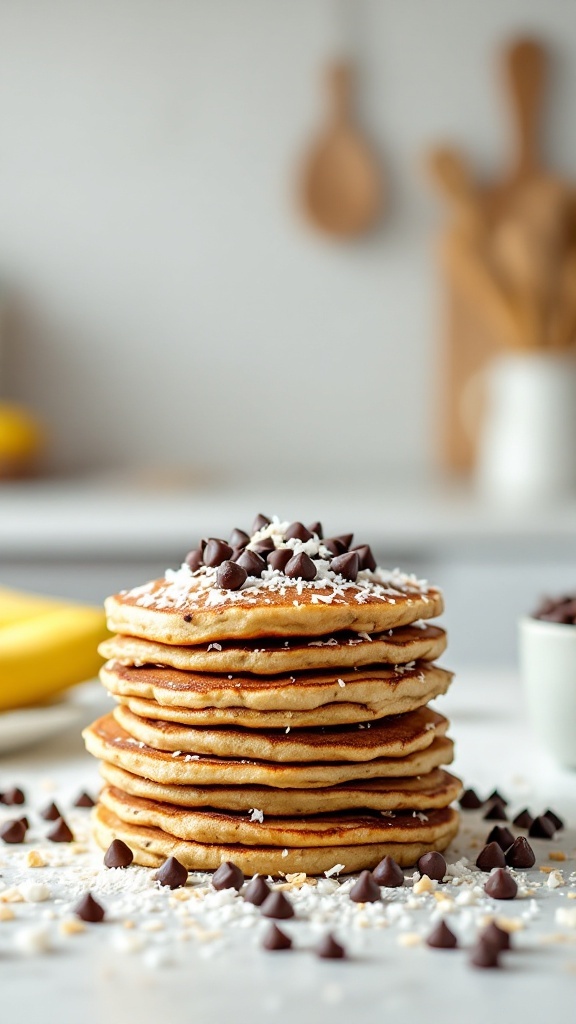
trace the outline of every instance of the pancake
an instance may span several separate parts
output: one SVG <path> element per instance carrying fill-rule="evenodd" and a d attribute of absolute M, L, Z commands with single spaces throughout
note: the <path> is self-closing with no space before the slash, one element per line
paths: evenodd
<path fill-rule="evenodd" d="M 302 815 L 349 810 L 359 808 L 378 811 L 393 810 L 421 810 L 447 806 L 459 797 L 462 791 L 461 781 L 446 771 L 436 769 L 415 778 L 376 779 L 364 782 L 349 782 L 337 786 L 307 790 L 278 790 L 265 786 L 217 786 L 163 785 L 130 773 L 104 761 L 100 767 L 101 775 L 108 784 L 134 796 L 184 807 L 200 808 L 206 807 L 247 812 L 257 808 L 267 815 Z"/>
<path fill-rule="evenodd" d="M 356 811 L 310 816 L 304 818 L 264 817 L 263 821 L 251 820 L 249 816 L 231 812 L 217 811 L 213 809 L 191 810 L 156 801 L 134 797 L 114 787 L 105 787 L 100 796 L 100 803 L 124 822 L 141 826 L 158 828 L 178 839 L 209 844 L 219 843 L 252 846 L 306 847 L 362 845 L 384 842 L 433 842 L 445 833 L 447 825 L 454 820 L 455 811 L 449 808 L 414 812 L 363 813 Z"/>
<path fill-rule="evenodd" d="M 282 875 L 294 872 L 305 872 L 310 875 L 320 874 L 340 863 L 342 871 L 350 872 L 373 868 L 386 855 L 392 856 L 401 867 L 412 866 L 425 853 L 433 849 L 443 851 L 455 835 L 458 827 L 458 814 L 453 810 L 443 829 L 437 829 L 434 841 L 386 842 L 334 847 L 284 847 L 228 845 L 222 843 L 208 844 L 177 839 L 158 828 L 125 823 L 106 807 L 98 805 L 93 812 L 93 833 L 101 849 L 106 849 L 115 837 L 122 840 L 133 850 L 135 863 L 158 868 L 169 856 L 174 856 L 189 870 L 214 870 L 224 861 L 233 861 L 246 875 L 259 874 Z"/>
<path fill-rule="evenodd" d="M 193 785 L 259 785 L 295 789 L 316 788 L 335 785 L 357 779 L 375 779 L 383 777 L 409 777 L 425 773 L 443 764 L 449 764 L 453 758 L 453 743 L 443 735 L 448 723 L 443 718 L 434 730 L 433 742 L 425 749 L 403 757 L 389 758 L 375 757 L 370 761 L 286 764 L 245 759 L 223 758 L 186 754 L 173 755 L 150 747 L 129 735 L 116 721 L 113 714 L 107 714 L 85 729 L 83 735 L 88 750 L 95 756 L 143 777 L 162 784 Z"/>
<path fill-rule="evenodd" d="M 446 632 L 436 626 L 422 623 L 418 626 L 407 626 L 377 634 L 362 636 L 349 632 L 339 633 L 321 640 L 290 637 L 286 640 L 272 637 L 245 643 L 223 640 L 218 643 L 179 647 L 124 635 L 113 636 L 100 645 L 99 652 L 105 659 L 128 665 L 162 665 L 186 671 L 209 673 L 249 673 L 269 675 L 334 668 L 349 668 L 379 664 L 398 665 L 420 660 L 433 661 L 440 657 L 446 648 Z"/>
<path fill-rule="evenodd" d="M 308 711 L 339 702 L 366 705 L 369 709 L 368 718 L 384 707 L 383 714 L 399 714 L 421 706 L 447 690 L 452 678 L 452 673 L 427 663 L 418 663 L 411 668 L 373 667 L 354 670 L 329 671 L 267 677 L 242 675 L 238 676 L 209 675 L 148 666 L 137 668 L 108 662 L 101 670 L 100 679 L 115 696 L 144 698 L 166 707 L 194 709 L 243 707 L 255 711 Z"/>

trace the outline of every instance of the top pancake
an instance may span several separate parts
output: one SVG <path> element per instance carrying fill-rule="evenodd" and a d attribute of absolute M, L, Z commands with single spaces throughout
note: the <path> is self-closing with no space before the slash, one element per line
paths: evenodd
<path fill-rule="evenodd" d="M 291 551 L 293 555 L 305 555 L 317 574 L 313 580 L 288 577 L 283 571 L 266 567 L 260 576 L 249 576 L 238 590 L 221 589 L 217 581 L 218 568 L 202 565 L 193 572 L 185 562 L 178 571 L 167 570 L 164 577 L 107 598 L 106 607 L 110 631 L 171 645 L 195 645 L 229 639 L 246 639 L 272 636 L 287 637 L 325 636 L 336 631 L 349 630 L 355 633 L 375 633 L 439 615 L 444 610 L 440 590 L 397 570 L 361 570 L 353 581 L 331 568 L 332 554 L 316 534 L 303 541 L 295 537 L 287 539 L 288 524 L 275 520 L 252 536 L 247 548 L 253 550 L 263 541 Z"/>

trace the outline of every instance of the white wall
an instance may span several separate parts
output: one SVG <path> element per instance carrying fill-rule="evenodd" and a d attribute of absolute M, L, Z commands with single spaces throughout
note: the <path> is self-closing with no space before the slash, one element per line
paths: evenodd
<path fill-rule="evenodd" d="M 466 147 L 489 170 L 504 165 L 506 124 L 492 60 L 499 42 L 518 27 L 540 30 L 555 49 L 558 66 L 548 129 L 548 152 L 564 170 L 576 167 L 576 20 L 572 0 L 349 0 L 357 14 L 356 49 L 361 66 L 359 105 L 366 129 L 382 154 L 390 189 L 390 215 L 375 235 L 359 243 L 337 246 L 313 235 L 294 213 L 293 186 L 298 157 L 322 112 L 320 68 L 334 47 L 336 4 L 323 0 L 0 0 L 0 274 L 19 295 L 20 321 L 9 355 L 6 388 L 35 406 L 53 425 L 54 461 L 59 467 L 160 463 L 203 463 L 244 474 L 309 472 L 318 466 L 333 480 L 353 467 L 376 475 L 402 467 L 417 473 L 431 457 L 432 386 L 435 367 L 435 293 L 429 243 L 437 209 L 418 164 L 426 144 L 447 137 Z"/>

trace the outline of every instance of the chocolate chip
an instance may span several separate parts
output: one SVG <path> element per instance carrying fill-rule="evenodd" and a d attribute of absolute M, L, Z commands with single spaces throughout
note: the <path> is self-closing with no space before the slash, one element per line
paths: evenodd
<path fill-rule="evenodd" d="M 110 868 L 126 868 L 133 862 L 134 856 L 132 851 L 121 839 L 114 839 L 106 851 L 104 858 L 104 865 Z"/>
<path fill-rule="evenodd" d="M 536 858 L 533 850 L 525 837 L 517 837 L 506 853 L 506 862 L 508 866 L 518 869 L 526 869 L 532 867 L 535 863 Z"/>
<path fill-rule="evenodd" d="M 505 851 L 514 843 L 514 837 L 508 828 L 496 825 L 489 834 L 486 840 L 486 845 L 495 842 Z"/>
<path fill-rule="evenodd" d="M 551 809 L 547 809 L 543 816 L 547 818 L 552 822 L 554 826 L 556 831 L 564 830 L 564 823 L 562 819 Z"/>
<path fill-rule="evenodd" d="M 279 919 L 286 919 L 294 917 L 294 910 L 291 903 L 281 891 L 274 891 L 269 894 L 261 906 L 261 912 L 264 917 Z"/>
<path fill-rule="evenodd" d="M 286 540 L 295 538 L 304 542 L 311 540 L 313 535 L 301 522 L 293 522 L 288 527 L 284 535 Z"/>
<path fill-rule="evenodd" d="M 252 525 L 252 534 L 254 534 L 265 528 L 266 526 L 270 525 L 271 521 L 269 518 L 259 513 L 256 517 Z"/>
<path fill-rule="evenodd" d="M 321 541 L 323 537 L 323 531 L 321 523 L 319 521 L 315 521 L 308 526 L 308 530 L 309 530 L 311 534 L 316 535 Z"/>
<path fill-rule="evenodd" d="M 505 867 L 506 863 L 504 852 L 501 847 L 497 842 L 491 842 L 481 850 L 476 860 L 476 866 L 483 871 L 490 871 L 494 868 L 499 867 Z"/>
<path fill-rule="evenodd" d="M 339 542 L 343 547 L 345 552 L 349 550 L 352 543 L 353 537 L 353 533 L 347 533 L 349 534 L 336 535 L 333 539 Z"/>
<path fill-rule="evenodd" d="M 192 622 L 192 615 L 189 613 L 185 613 L 183 616 L 183 621 L 187 622 L 188 623 Z"/>
<path fill-rule="evenodd" d="M 255 544 L 253 549 L 264 558 L 271 552 L 275 550 L 275 544 L 273 538 L 267 538 Z"/>
<path fill-rule="evenodd" d="M 345 579 L 354 582 L 357 578 L 359 567 L 359 557 L 357 552 L 347 552 L 332 559 L 330 563 L 330 570 L 336 574 L 341 576 Z"/>
<path fill-rule="evenodd" d="M 185 558 L 185 562 L 193 573 L 203 565 L 203 557 L 202 553 L 199 549 L 195 549 L 188 552 Z"/>
<path fill-rule="evenodd" d="M 424 854 L 418 861 L 417 867 L 421 875 L 426 875 L 433 880 L 442 881 L 446 873 L 446 861 L 441 853 L 435 851 Z"/>
<path fill-rule="evenodd" d="M 496 800 L 505 806 L 508 804 L 508 800 L 500 794 L 498 790 L 494 789 L 490 795 L 486 798 L 486 803 Z"/>
<path fill-rule="evenodd" d="M 372 572 L 376 570 L 377 564 L 373 554 L 369 545 L 365 544 L 361 545 L 358 545 L 351 549 L 351 551 L 355 551 L 359 557 L 359 571 L 367 570 Z"/>
<path fill-rule="evenodd" d="M 230 546 L 234 549 L 240 549 L 245 547 L 250 542 L 250 536 L 241 529 L 236 528 L 233 529 L 229 539 Z"/>
<path fill-rule="evenodd" d="M 426 940 L 426 944 L 432 948 L 447 949 L 457 948 L 458 945 L 457 938 L 442 919 L 435 928 L 431 931 Z"/>
<path fill-rule="evenodd" d="M 286 547 L 277 549 L 267 555 L 267 564 L 273 569 L 283 572 L 287 563 L 293 556 L 292 549 Z"/>
<path fill-rule="evenodd" d="M 47 834 L 46 838 L 51 841 L 57 843 L 68 843 L 74 841 L 74 836 L 72 832 L 64 819 L 61 816 L 56 822 L 54 826 Z"/>
<path fill-rule="evenodd" d="M 20 821 L 23 825 L 26 830 L 28 830 L 30 826 L 28 818 L 25 816 L 22 817 L 17 820 Z"/>
<path fill-rule="evenodd" d="M 555 827 L 552 821 L 547 816 L 539 816 L 534 819 L 528 831 L 528 836 L 536 838 L 549 839 L 553 838 L 555 831 Z"/>
<path fill-rule="evenodd" d="M 372 872 L 373 879 L 378 885 L 388 887 L 396 887 L 403 886 L 404 882 L 404 875 L 402 870 L 395 860 L 389 856 L 385 856 Z"/>
<path fill-rule="evenodd" d="M 188 877 L 188 870 L 174 857 L 169 857 L 155 875 L 155 880 L 159 881 L 162 886 L 168 886 L 171 890 L 182 887 L 186 884 Z"/>
<path fill-rule="evenodd" d="M 266 567 L 266 563 L 262 557 L 252 550 L 244 549 L 240 555 L 236 558 L 236 564 L 240 565 L 246 572 L 248 576 L 257 577 L 261 577 L 262 573 Z"/>
<path fill-rule="evenodd" d="M 357 903 L 378 902 L 381 898 L 381 894 L 379 886 L 374 879 L 370 871 L 364 869 L 361 873 L 358 879 L 349 892 L 349 896 L 352 901 Z"/>
<path fill-rule="evenodd" d="M 327 934 L 320 941 L 316 948 L 316 953 L 319 958 L 335 959 L 346 958 L 346 953 L 344 947 L 335 940 L 331 934 Z"/>
<path fill-rule="evenodd" d="M 465 790 L 460 798 L 459 803 L 461 809 L 467 810 L 478 809 L 482 806 L 483 802 L 472 787 Z"/>
<path fill-rule="evenodd" d="M 485 820 L 507 821 L 507 814 L 503 803 L 496 798 L 483 816 Z"/>
<path fill-rule="evenodd" d="M 284 571 L 285 575 L 292 578 L 300 578 L 307 581 L 311 581 L 315 579 L 317 574 L 317 570 L 316 566 L 310 557 L 305 552 L 300 552 L 292 557 L 286 564 Z"/>
<path fill-rule="evenodd" d="M 232 862 L 228 861 L 222 863 L 214 873 L 212 879 L 212 887 L 218 890 L 221 890 L 233 888 L 239 891 L 244 882 L 244 875 L 241 869 Z"/>
<path fill-rule="evenodd" d="M 239 590 L 247 578 L 247 570 L 236 562 L 230 560 L 226 560 L 217 568 L 216 581 L 219 588 L 227 590 Z"/>
<path fill-rule="evenodd" d="M 61 813 L 56 804 L 52 802 L 40 812 L 40 817 L 46 820 L 54 821 L 61 817 Z"/>
<path fill-rule="evenodd" d="M 338 556 L 346 552 L 346 548 L 344 544 L 337 538 L 328 538 L 323 542 L 325 547 L 328 549 L 333 556 Z"/>
<path fill-rule="evenodd" d="M 9 806 L 25 804 L 25 794 L 19 787 L 13 787 L 8 790 L 3 792 L 1 800 L 2 803 Z"/>
<path fill-rule="evenodd" d="M 270 951 L 285 950 L 292 948 L 292 940 L 273 923 L 269 927 L 264 936 L 262 943 L 262 947 Z"/>
<path fill-rule="evenodd" d="M 248 885 L 243 895 L 244 900 L 256 906 L 261 906 L 271 891 L 270 887 L 262 876 L 256 876 Z"/>
<path fill-rule="evenodd" d="M 514 879 L 506 868 L 496 868 L 492 873 L 484 886 L 484 890 L 487 894 L 495 899 L 502 900 L 512 899 L 517 895 L 518 887 Z"/>
<path fill-rule="evenodd" d="M 74 806 L 80 808 L 91 808 L 95 806 L 95 802 L 91 796 L 87 792 L 82 792 L 77 798 L 74 803 Z"/>
<path fill-rule="evenodd" d="M 77 904 L 74 909 L 75 915 L 83 921 L 90 923 L 98 923 L 102 922 L 105 916 L 105 911 L 101 904 L 96 901 L 90 893 L 86 893 Z"/>
<path fill-rule="evenodd" d="M 16 819 L 4 823 L 0 828 L 0 837 L 6 844 L 18 844 L 24 841 L 26 833 L 26 827 L 24 823 L 21 819 Z"/>
<path fill-rule="evenodd" d="M 513 820 L 513 824 L 518 827 L 525 829 L 529 829 L 533 821 L 533 817 L 528 810 L 529 809 L 524 809 L 516 815 L 516 816 Z"/>
<path fill-rule="evenodd" d="M 474 966 L 482 968 L 499 968 L 499 949 L 493 944 L 480 939 L 472 951 L 470 959 L 470 963 Z"/>
<path fill-rule="evenodd" d="M 204 552 L 203 559 L 206 566 L 211 567 L 217 567 L 224 561 L 231 558 L 233 551 L 232 547 L 222 540 L 215 538 L 210 538 L 207 543 Z"/>
<path fill-rule="evenodd" d="M 511 946 L 509 933 L 500 927 L 493 921 L 485 928 L 479 937 L 479 941 L 494 946 L 498 951 L 509 950 Z"/>

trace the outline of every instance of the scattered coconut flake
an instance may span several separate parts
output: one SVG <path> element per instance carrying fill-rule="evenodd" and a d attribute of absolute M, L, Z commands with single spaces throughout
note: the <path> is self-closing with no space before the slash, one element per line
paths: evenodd
<path fill-rule="evenodd" d="M 255 808 L 249 810 L 250 818 L 249 820 L 252 822 L 256 822 L 263 823 L 264 821 L 264 814 L 262 810 Z"/>

